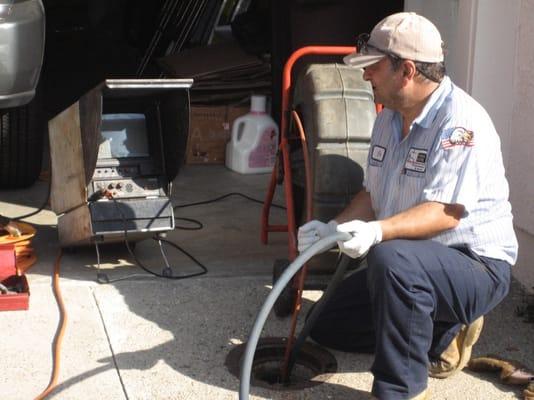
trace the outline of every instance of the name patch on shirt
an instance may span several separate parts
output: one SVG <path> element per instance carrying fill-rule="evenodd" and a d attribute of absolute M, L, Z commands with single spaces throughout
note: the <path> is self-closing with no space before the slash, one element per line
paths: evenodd
<path fill-rule="evenodd" d="M 372 149 L 371 156 L 372 159 L 376 161 L 382 162 L 384 159 L 386 152 L 386 148 L 376 145 L 374 145 Z"/>
<path fill-rule="evenodd" d="M 463 146 L 470 147 L 474 146 L 474 132 L 463 127 L 455 127 L 446 130 L 443 134 L 442 138 L 441 145 L 443 149 L 448 149 L 457 146 Z"/>
<path fill-rule="evenodd" d="M 426 171 L 426 164 L 428 156 L 428 152 L 424 149 L 410 148 L 407 159 L 405 163 L 405 169 L 411 171 L 423 173 Z"/>

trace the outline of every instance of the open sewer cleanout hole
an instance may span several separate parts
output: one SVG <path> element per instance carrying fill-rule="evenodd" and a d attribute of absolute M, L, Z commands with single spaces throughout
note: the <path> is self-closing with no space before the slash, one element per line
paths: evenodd
<path fill-rule="evenodd" d="M 303 344 L 290 377 L 290 382 L 286 384 L 281 383 L 281 367 L 284 360 L 287 338 L 279 338 L 269 337 L 260 339 L 257 346 L 252 368 L 251 385 L 280 391 L 293 390 L 298 390 L 315 386 L 327 381 L 333 373 L 337 372 L 337 362 L 334 356 L 322 347 L 309 342 Z M 226 366 L 233 375 L 239 378 L 242 359 L 246 348 L 246 342 L 231 350 L 226 359 Z"/>

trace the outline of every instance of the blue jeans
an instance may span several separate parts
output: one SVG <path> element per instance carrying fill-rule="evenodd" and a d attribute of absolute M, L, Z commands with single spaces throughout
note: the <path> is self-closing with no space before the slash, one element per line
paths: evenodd
<path fill-rule="evenodd" d="M 373 247 L 367 255 L 368 268 L 355 272 L 344 280 L 321 313 L 310 335 L 318 343 L 338 350 L 354 352 L 375 352 L 375 358 L 371 371 L 374 377 L 373 394 L 382 400 L 412 398 L 427 387 L 429 359 L 436 359 L 447 347 L 463 325 L 468 324 L 493 309 L 508 294 L 510 281 L 510 265 L 504 261 L 478 256 L 467 248 L 451 248 L 430 240 L 390 240 Z"/>

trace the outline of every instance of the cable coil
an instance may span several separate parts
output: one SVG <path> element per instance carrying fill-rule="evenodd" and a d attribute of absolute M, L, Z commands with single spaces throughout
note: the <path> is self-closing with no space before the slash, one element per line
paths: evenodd
<path fill-rule="evenodd" d="M 18 221 L 11 221 L 10 223 L 15 226 L 20 230 L 21 234 L 20 236 L 14 236 L 8 233 L 0 235 L 0 245 L 14 245 L 16 257 L 16 263 L 17 269 L 20 273 L 24 273 L 26 271 L 36 262 L 37 258 L 31 246 L 31 241 L 36 232 L 35 228 L 30 224 Z"/>

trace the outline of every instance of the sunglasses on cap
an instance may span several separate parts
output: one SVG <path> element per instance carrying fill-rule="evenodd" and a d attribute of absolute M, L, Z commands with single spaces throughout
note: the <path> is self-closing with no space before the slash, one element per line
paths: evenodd
<path fill-rule="evenodd" d="M 383 54 L 389 56 L 395 60 L 401 60 L 402 58 L 395 54 L 391 52 L 380 49 L 368 43 L 370 37 L 370 33 L 362 33 L 357 36 L 356 42 L 356 47 L 359 53 L 364 55 L 368 55 L 370 49 Z"/>

